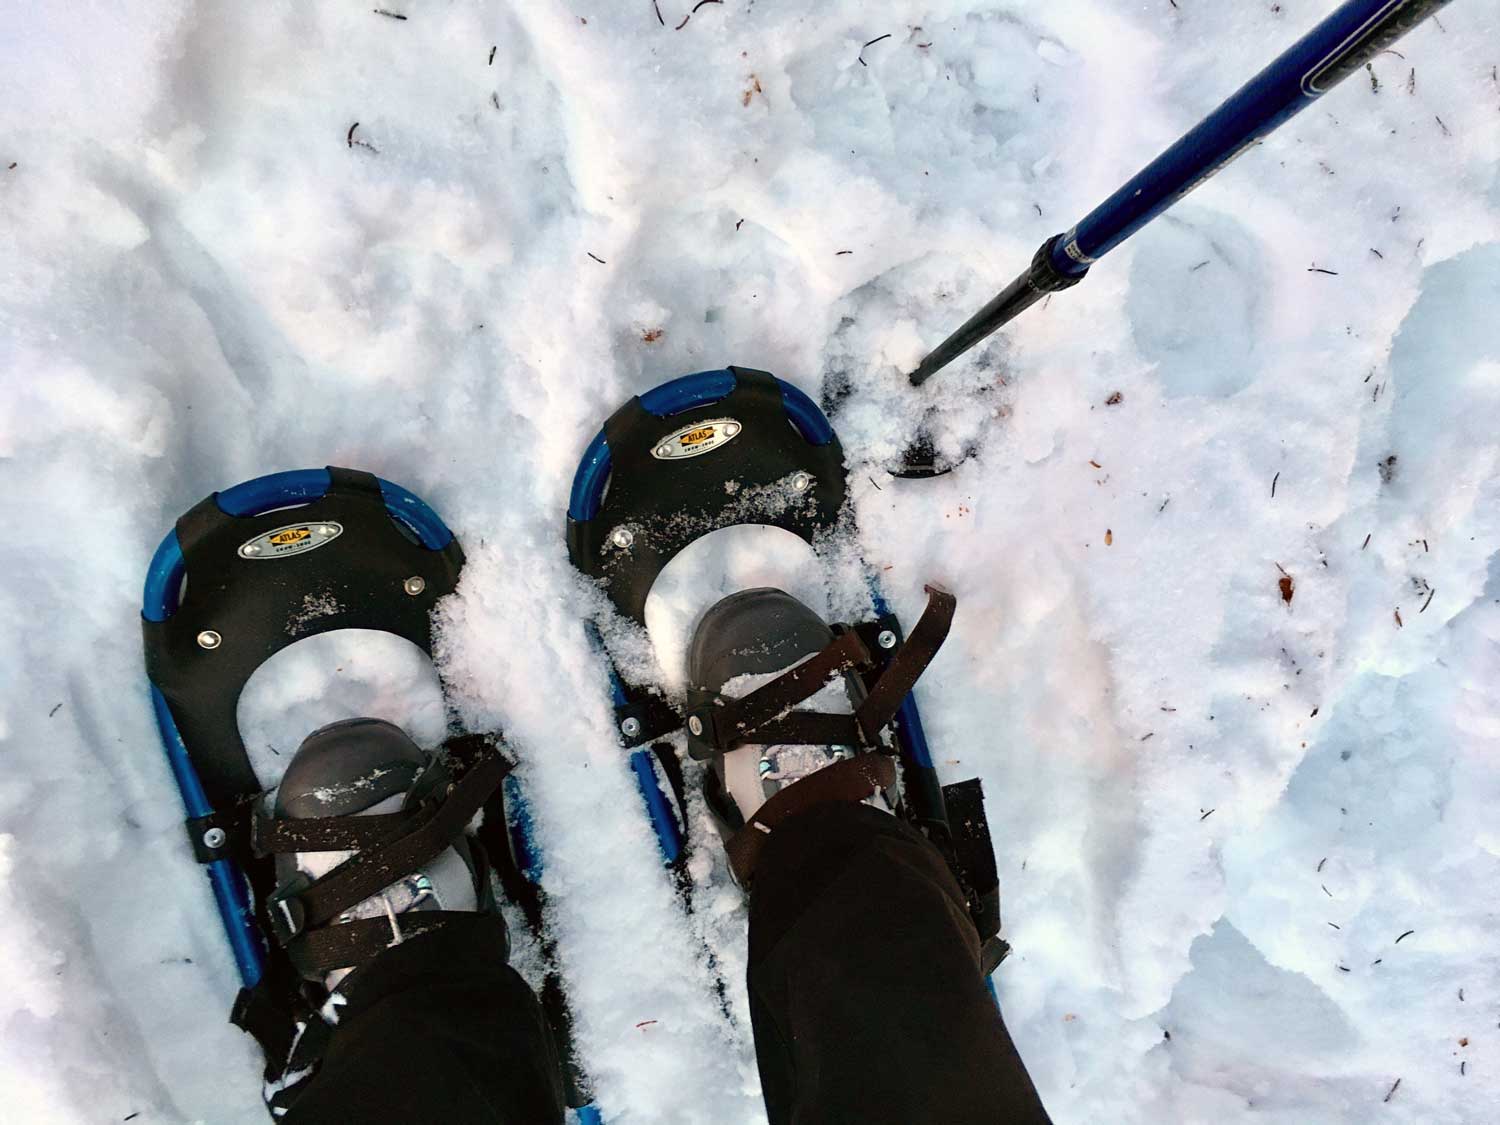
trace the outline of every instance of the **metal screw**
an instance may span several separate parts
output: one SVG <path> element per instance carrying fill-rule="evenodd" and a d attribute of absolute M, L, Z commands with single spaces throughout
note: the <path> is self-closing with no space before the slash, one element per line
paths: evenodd
<path fill-rule="evenodd" d="M 688 728 L 691 734 L 695 736 L 702 736 L 704 729 L 704 725 L 702 719 L 695 715 L 689 718 L 688 723 Z"/>
<path fill-rule="evenodd" d="M 222 828 L 212 827 L 205 831 L 202 837 L 203 844 L 210 850 L 216 850 L 224 845 L 227 839 L 226 833 Z"/>
<path fill-rule="evenodd" d="M 893 631 L 887 629 L 880 632 L 877 637 L 877 642 L 880 647 L 887 650 L 894 648 L 897 643 L 897 638 Z"/>
<path fill-rule="evenodd" d="M 611 542 L 617 547 L 623 549 L 627 549 L 632 546 L 634 539 L 633 533 L 629 528 L 621 526 L 615 529 L 611 535 Z"/>
<path fill-rule="evenodd" d="M 217 632 L 210 630 L 204 630 L 198 634 L 196 639 L 199 646 L 206 650 L 212 650 L 218 648 L 222 642 L 222 637 Z"/>
<path fill-rule="evenodd" d="M 641 723 L 639 719 L 634 717 L 627 717 L 621 722 L 620 727 L 622 733 L 628 738 L 633 738 L 639 735 L 641 731 Z"/>
<path fill-rule="evenodd" d="M 408 595 L 415 596 L 421 594 L 425 589 L 426 584 L 425 579 L 420 576 L 413 576 L 406 579 L 403 584 L 403 588 Z"/>
<path fill-rule="evenodd" d="M 799 471 L 793 477 L 791 483 L 793 489 L 798 492 L 805 492 L 812 485 L 812 477 L 806 472 Z"/>

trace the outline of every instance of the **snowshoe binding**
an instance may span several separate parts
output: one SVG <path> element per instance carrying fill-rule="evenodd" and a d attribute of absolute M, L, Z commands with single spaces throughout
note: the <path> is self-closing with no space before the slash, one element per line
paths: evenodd
<path fill-rule="evenodd" d="M 455 782 L 447 763 L 421 751 L 403 730 L 381 719 L 359 718 L 332 723 L 306 737 L 275 790 L 272 814 L 251 821 L 255 849 L 273 854 L 278 884 L 267 905 L 273 926 L 300 976 L 331 991 L 351 972 L 389 946 L 445 923 L 450 913 L 498 912 L 483 849 L 463 829 L 502 780 L 507 765 L 497 756 L 489 755 L 482 770 L 466 775 L 467 792 L 446 793 Z M 421 838 L 411 831 L 420 819 L 427 822 Z M 400 850 L 383 847 L 392 837 L 401 839 Z M 433 815 L 444 805 L 441 824 Z M 326 903 L 312 900 L 314 889 Z M 338 911 L 321 924 L 316 919 Z"/>
<path fill-rule="evenodd" d="M 736 879 L 748 884 L 759 849 L 773 826 L 791 813 L 828 799 L 861 800 L 892 812 L 895 769 L 888 755 L 855 756 L 865 741 L 854 717 L 867 695 L 863 681 L 839 656 L 831 666 L 818 655 L 837 642 L 834 633 L 811 609 L 780 589 L 758 588 L 733 593 L 708 610 L 696 628 L 688 652 L 688 750 L 694 758 L 709 761 L 702 778 L 706 806 L 726 846 Z M 787 676 L 798 669 L 806 669 L 796 690 Z M 797 703 L 811 701 L 818 710 L 791 709 Z M 773 716 L 753 726 L 756 713 Z"/>

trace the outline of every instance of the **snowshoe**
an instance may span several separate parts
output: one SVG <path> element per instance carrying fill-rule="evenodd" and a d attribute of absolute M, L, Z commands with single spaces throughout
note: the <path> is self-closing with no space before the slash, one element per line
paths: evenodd
<path fill-rule="evenodd" d="M 663 854 L 686 893 L 687 795 L 679 743 L 695 758 L 716 761 L 704 789 L 714 818 L 731 837 L 730 858 L 737 879 L 748 880 L 763 829 L 735 824 L 736 811 L 720 756 L 749 745 L 858 748 L 858 752 L 783 791 L 810 800 L 821 786 L 838 799 L 859 799 L 889 792 L 895 812 L 920 828 L 945 856 L 964 890 L 991 971 L 1008 949 L 999 936 L 998 883 L 978 779 L 940 786 L 911 688 L 946 636 L 956 603 L 951 594 L 929 586 L 929 605 L 908 639 L 865 567 L 869 613 L 860 621 L 829 627 L 780 602 L 787 628 L 772 630 L 791 648 L 767 657 L 762 673 L 783 673 L 739 699 L 724 698 L 706 642 L 690 655 L 699 677 L 681 707 L 650 686 L 630 682 L 613 660 L 609 672 L 617 724 Z M 632 399 L 614 413 L 588 447 L 574 479 L 566 528 L 570 557 L 576 568 L 599 583 L 618 614 L 644 629 L 646 599 L 665 566 L 684 549 L 717 530 L 750 523 L 781 527 L 816 548 L 852 525 L 842 447 L 823 413 L 805 393 L 768 373 L 734 367 L 682 377 Z M 795 710 L 838 675 L 855 679 L 849 715 L 820 714 Z M 711 610 L 724 627 L 749 604 L 730 602 Z M 790 649 L 810 658 L 786 671 Z"/>
<path fill-rule="evenodd" d="M 436 755 L 423 754 L 399 728 L 371 719 L 338 724 L 311 734 L 275 789 L 256 775 L 237 723 L 237 702 L 252 674 L 278 651 L 309 637 L 347 628 L 399 635 L 432 656 L 431 609 L 457 586 L 464 553 L 436 513 L 407 490 L 363 472 L 332 468 L 270 474 L 208 497 L 180 518 L 150 562 L 143 607 L 145 658 L 160 735 L 186 809 L 189 841 L 210 882 L 242 983 L 230 1020 L 256 1038 L 265 1056 L 266 1101 L 274 1115 L 296 1099 L 296 1083 L 315 1066 L 329 1029 L 323 1013 L 333 988 L 357 981 L 359 966 L 394 940 L 442 922 L 445 909 L 495 908 L 490 874 L 537 935 L 548 965 L 556 963 L 540 934 L 545 897 L 539 885 L 540 871 L 503 743 L 492 735 L 454 733 Z M 584 1122 L 597 1121 L 585 1076 L 573 1061 L 567 1014 L 557 973 L 549 969 L 541 995 L 563 1055 L 568 1103 Z M 347 774 L 372 782 L 360 795 L 329 799 L 339 788 L 324 783 Z M 471 835 L 469 825 L 482 811 L 483 827 Z"/>

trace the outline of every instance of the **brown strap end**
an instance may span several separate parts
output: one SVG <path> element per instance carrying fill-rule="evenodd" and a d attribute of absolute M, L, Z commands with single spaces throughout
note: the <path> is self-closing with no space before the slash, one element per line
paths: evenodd
<path fill-rule="evenodd" d="M 883 753 L 869 752 L 839 761 L 787 786 L 768 800 L 725 845 L 735 876 L 742 885 L 748 885 L 761 852 L 774 829 L 789 818 L 822 804 L 841 802 L 858 803 L 896 783 L 895 759 Z"/>

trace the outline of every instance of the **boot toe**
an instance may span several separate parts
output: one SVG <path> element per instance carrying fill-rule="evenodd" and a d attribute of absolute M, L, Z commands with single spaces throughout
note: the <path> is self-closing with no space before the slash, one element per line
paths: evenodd
<path fill-rule="evenodd" d="M 740 591 L 719 601 L 704 614 L 696 629 L 688 651 L 688 676 L 694 686 L 716 692 L 737 675 L 780 672 L 808 655 L 824 649 L 834 637 L 827 624 L 807 606 L 782 590 L 766 587 Z"/>
<path fill-rule="evenodd" d="M 293 819 L 348 816 L 360 813 L 391 797 L 408 792 L 425 761 L 423 753 L 402 729 L 382 719 L 359 718 L 340 721 L 320 728 L 305 738 L 286 770 L 277 791 L 275 817 Z"/>

